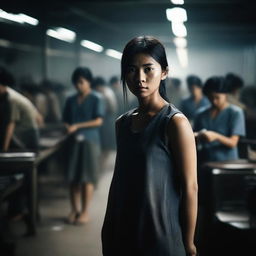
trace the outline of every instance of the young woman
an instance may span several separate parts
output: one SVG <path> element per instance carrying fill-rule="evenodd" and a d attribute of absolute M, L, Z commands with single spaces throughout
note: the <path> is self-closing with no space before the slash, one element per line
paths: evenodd
<path fill-rule="evenodd" d="M 196 139 L 201 143 L 200 154 L 200 162 L 234 160 L 239 158 L 238 153 L 237 146 L 240 136 L 245 136 L 245 124 L 244 115 L 242 109 L 239 107 L 229 103 L 227 97 L 229 89 L 228 85 L 223 77 L 210 77 L 204 84 L 203 91 L 212 105 L 198 113 L 195 119 L 194 128 Z"/>
<path fill-rule="evenodd" d="M 103 100 L 99 94 L 91 90 L 91 84 L 93 79 L 91 71 L 87 68 L 80 67 L 75 70 L 72 76 L 72 81 L 78 93 L 68 98 L 64 109 L 63 118 L 68 133 L 72 133 L 73 135 L 70 142 L 69 151 L 69 158 L 67 178 L 70 184 L 71 211 L 68 217 L 69 223 L 83 224 L 87 223 L 89 219 L 88 210 L 88 206 L 91 199 L 95 184 L 97 183 L 98 169 L 98 162 L 100 155 L 100 138 L 99 127 L 102 125 L 104 112 L 104 107 Z"/>
<path fill-rule="evenodd" d="M 194 244 L 194 235 L 197 212 L 197 189 L 195 141 L 191 127 L 185 116 L 169 103 L 166 97 L 164 81 L 168 73 L 168 65 L 164 47 L 158 40 L 152 37 L 144 36 L 132 39 L 126 46 L 124 50 L 121 65 L 121 73 L 125 96 L 126 94 L 126 85 L 132 93 L 137 97 L 139 105 L 137 109 L 132 110 L 123 115 L 116 121 L 117 151 L 116 161 L 114 174 L 110 189 L 106 214 L 102 230 L 103 256 L 109 256 L 138 256 L 173 256 L 196 255 L 196 248 Z"/>

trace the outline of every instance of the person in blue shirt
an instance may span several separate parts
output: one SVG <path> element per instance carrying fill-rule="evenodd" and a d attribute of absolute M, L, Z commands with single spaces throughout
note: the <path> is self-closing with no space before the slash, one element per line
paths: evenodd
<path fill-rule="evenodd" d="M 190 96 L 189 96 L 181 101 L 180 105 L 180 109 L 190 121 L 192 123 L 195 117 L 196 112 L 201 108 L 209 106 L 210 104 L 208 100 L 203 94 L 202 89 L 203 85 L 201 79 L 198 77 L 194 75 L 189 75 L 186 80 L 189 92 L 190 92 Z"/>
<path fill-rule="evenodd" d="M 203 159 L 203 162 L 212 161 L 217 161 L 234 160 L 239 158 L 237 146 L 240 136 L 245 136 L 245 121 L 243 112 L 241 108 L 228 102 L 227 97 L 228 87 L 223 77 L 211 77 L 206 82 L 203 88 L 203 92 L 208 98 L 211 104 L 209 107 L 198 112 L 195 118 L 194 126 L 194 130 L 197 141 L 200 143 L 200 149 L 201 155 L 200 159 Z"/>
<path fill-rule="evenodd" d="M 100 126 L 102 125 L 105 108 L 103 99 L 101 95 L 91 89 L 91 85 L 93 78 L 91 71 L 87 68 L 79 67 L 74 72 L 72 76 L 72 81 L 77 91 L 77 93 L 67 99 L 64 110 L 63 118 L 67 131 L 72 137 L 69 147 L 69 153 L 67 178 L 70 185 L 71 211 L 68 217 L 69 223 L 83 224 L 88 222 L 89 218 L 88 213 L 88 206 L 93 193 L 94 188 L 97 183 L 100 153 Z M 81 212 L 80 209 L 80 203 L 81 205 Z"/>
<path fill-rule="evenodd" d="M 245 124 L 244 115 L 242 109 L 229 103 L 227 98 L 228 88 L 226 81 L 223 77 L 210 77 L 205 83 L 203 87 L 203 92 L 208 98 L 211 104 L 209 107 L 200 110 L 196 115 L 194 123 L 194 133 L 197 141 L 198 159 L 198 180 L 199 192 L 198 197 L 200 222 L 198 228 L 197 241 L 198 247 L 202 254 L 208 254 L 207 249 L 209 241 L 208 237 L 213 223 L 212 194 L 211 188 L 212 180 L 211 170 L 204 164 L 207 162 L 234 160 L 238 158 L 238 151 L 237 146 L 240 136 L 245 136 Z"/>

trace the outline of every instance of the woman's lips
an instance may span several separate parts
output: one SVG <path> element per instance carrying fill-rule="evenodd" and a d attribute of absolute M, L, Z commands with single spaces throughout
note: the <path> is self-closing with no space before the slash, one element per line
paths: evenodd
<path fill-rule="evenodd" d="M 147 87 L 137 87 L 137 90 L 142 91 L 144 91 L 148 89 Z"/>

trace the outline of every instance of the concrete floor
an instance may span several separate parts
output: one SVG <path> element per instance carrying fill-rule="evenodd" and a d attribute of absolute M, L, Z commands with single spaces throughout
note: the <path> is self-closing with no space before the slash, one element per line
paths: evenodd
<path fill-rule="evenodd" d="M 16 237 L 16 255 L 21 256 L 97 256 L 101 255 L 101 243 L 100 234 L 104 216 L 109 188 L 113 172 L 115 153 L 112 153 L 106 165 L 106 169 L 101 178 L 97 189 L 95 192 L 91 205 L 90 212 L 91 220 L 88 224 L 81 226 L 70 225 L 65 223 L 66 217 L 70 210 L 68 195 L 68 190 L 59 177 L 44 177 L 40 182 L 40 189 L 41 193 L 40 208 L 41 220 L 38 226 L 38 232 L 36 237 L 25 238 L 21 236 L 25 228 L 24 224 L 20 223 L 15 223 L 14 233 Z M 16 228 L 18 224 L 20 228 Z"/>

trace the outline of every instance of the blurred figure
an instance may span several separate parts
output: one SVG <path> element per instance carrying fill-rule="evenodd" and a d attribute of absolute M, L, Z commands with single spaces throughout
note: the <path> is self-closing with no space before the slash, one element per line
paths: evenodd
<path fill-rule="evenodd" d="M 242 109 L 229 103 L 227 99 L 228 88 L 223 77 L 211 77 L 206 82 L 203 88 L 203 92 L 208 98 L 211 104 L 209 107 L 199 110 L 195 117 L 194 126 L 194 133 L 197 141 L 198 163 L 199 206 L 199 217 L 200 215 L 198 226 L 198 245 L 202 255 L 208 255 L 207 248 L 210 243 L 208 239 L 213 223 L 213 216 L 211 196 L 211 184 L 212 171 L 203 165 L 207 162 L 231 160 L 238 159 L 238 149 L 237 147 L 240 136 L 245 136 L 245 124 L 244 115 Z"/>
<path fill-rule="evenodd" d="M 1 111 L 0 125 L 1 129 L 0 138 L 2 151 L 6 151 L 10 150 L 15 151 L 31 151 L 38 152 L 39 146 L 39 127 L 42 123 L 42 117 L 31 102 L 31 101 L 16 91 L 10 88 L 9 86 L 13 86 L 14 82 L 12 74 L 4 68 L 0 66 L 0 85 Z M 15 180 L 21 180 L 23 177 L 22 187 L 10 198 L 8 208 L 8 217 L 15 221 L 23 218 L 26 216 L 27 203 L 28 205 L 27 199 L 29 191 L 28 188 L 28 180 L 26 175 L 15 175 L 10 177 Z"/>
<path fill-rule="evenodd" d="M 195 117 L 196 111 L 200 108 L 209 106 L 209 102 L 206 97 L 204 97 L 202 90 L 202 86 L 203 86 L 202 82 L 200 78 L 194 75 L 189 75 L 186 80 L 190 96 L 182 100 L 180 105 L 180 109 L 190 121 L 192 123 Z"/>
<path fill-rule="evenodd" d="M 215 161 L 234 160 L 239 158 L 238 153 L 237 146 L 240 136 L 245 136 L 245 124 L 244 115 L 242 109 L 228 102 L 227 98 L 228 88 L 223 77 L 211 77 L 206 82 L 203 89 L 204 94 L 207 96 L 211 104 L 208 108 L 204 109 L 197 114 L 195 119 L 194 128 L 195 134 L 197 141 L 201 143 L 201 158 L 204 162 L 211 161 Z"/>
<path fill-rule="evenodd" d="M 243 109 L 244 111 L 246 108 L 246 107 L 240 100 L 240 92 L 243 87 L 244 87 L 244 83 L 241 77 L 237 76 L 237 75 L 232 73 L 228 73 L 225 77 L 225 82 L 228 88 L 229 93 L 227 98 L 230 103 L 239 107 Z"/>
<path fill-rule="evenodd" d="M 254 85 L 250 85 L 252 86 L 246 86 L 246 87 L 242 89 L 240 99 L 241 97 L 241 102 L 245 105 L 246 109 L 246 114 L 249 119 L 253 119 L 256 120 L 256 86 Z"/>
<path fill-rule="evenodd" d="M 166 89 L 167 95 L 170 100 L 171 103 L 178 107 L 179 106 L 181 101 L 183 92 L 182 93 L 181 84 L 181 80 L 178 78 L 169 78 L 167 81 L 167 85 Z"/>
<path fill-rule="evenodd" d="M 120 82 L 120 79 L 116 76 L 112 76 L 109 81 L 109 84 L 113 91 L 116 97 L 117 103 L 117 110 L 116 117 L 120 116 L 123 112 L 124 106 L 123 101 L 123 97 L 122 86 Z"/>
<path fill-rule="evenodd" d="M 101 135 L 102 157 L 102 166 L 104 167 L 106 161 L 111 151 L 115 149 L 115 121 L 117 114 L 118 109 L 116 97 L 112 89 L 108 86 L 107 85 L 105 81 L 102 77 L 96 77 L 94 80 L 93 85 L 93 89 L 97 91 L 102 94 L 105 101 L 106 110 L 104 118 L 103 124 L 100 130 L 101 131 Z"/>
<path fill-rule="evenodd" d="M 256 86 L 254 85 L 250 85 L 252 86 L 247 86 L 242 89 L 240 99 L 241 97 L 241 102 L 245 105 L 246 129 L 247 138 L 252 140 L 256 140 L 256 132 L 255 134 L 256 128 Z M 256 145 L 254 144 L 250 144 L 248 148 L 249 159 L 256 161 Z"/>
<path fill-rule="evenodd" d="M 88 207 L 92 197 L 94 188 L 97 183 L 98 178 L 100 151 L 100 129 L 99 129 L 103 122 L 104 110 L 104 105 L 103 98 L 96 92 L 91 89 L 91 85 L 93 81 L 93 77 L 91 71 L 87 68 L 83 67 L 79 67 L 72 73 L 72 82 L 78 92 L 67 99 L 63 115 L 63 119 L 68 133 L 72 134 L 69 148 L 68 171 L 67 176 L 70 187 L 71 211 L 68 217 L 68 222 L 72 224 L 86 224 L 89 220 Z"/>
<path fill-rule="evenodd" d="M 46 96 L 39 87 L 38 85 L 33 82 L 26 81 L 26 82 L 21 83 L 20 87 L 22 94 L 30 100 L 42 116 L 44 120 L 47 114 L 48 106 L 47 98 Z"/>
<path fill-rule="evenodd" d="M 43 122 L 42 116 L 40 115 L 32 103 L 25 97 L 21 94 L 14 90 L 9 87 L 14 81 L 13 77 L 7 70 L 0 66 L 0 93 L 4 103 L 7 111 L 4 115 L 2 127 L 5 126 L 5 130 L 2 134 L 1 132 L 2 150 L 6 151 L 12 148 L 19 148 L 25 150 L 31 150 L 38 151 L 39 137 L 38 126 L 42 124 Z"/>
<path fill-rule="evenodd" d="M 0 151 L 2 151 L 5 147 L 6 151 L 8 147 L 4 146 L 5 142 L 6 134 L 8 125 L 11 123 L 11 110 L 10 101 L 9 103 L 8 98 L 7 87 L 4 85 L 12 85 L 14 81 L 13 82 L 13 77 L 4 69 L 0 66 Z"/>
<path fill-rule="evenodd" d="M 54 90 L 54 83 L 48 80 L 42 81 L 41 88 L 43 92 L 46 97 L 46 104 L 47 108 L 45 116 L 45 122 L 48 123 L 55 123 L 60 121 L 61 119 L 61 109 L 59 99 L 56 92 Z"/>

